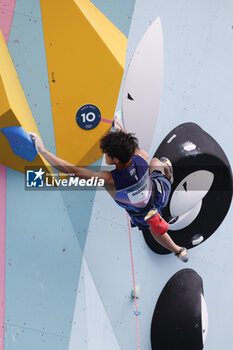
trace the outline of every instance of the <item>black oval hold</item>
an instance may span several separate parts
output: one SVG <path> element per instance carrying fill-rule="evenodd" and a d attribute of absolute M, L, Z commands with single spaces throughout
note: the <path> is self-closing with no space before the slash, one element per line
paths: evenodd
<path fill-rule="evenodd" d="M 176 273 L 166 284 L 160 295 L 156 305 L 152 320 L 151 329 L 151 340 L 152 350 L 170 350 L 174 349 L 185 350 L 203 350 L 203 336 L 202 313 L 202 306 L 203 284 L 201 277 L 192 269 L 183 269 Z"/>
<path fill-rule="evenodd" d="M 217 229 L 225 218 L 231 204 L 233 187 L 232 184 L 232 171 L 228 160 L 224 152 L 218 143 L 212 137 L 196 124 L 192 123 L 184 123 L 172 130 L 161 143 L 154 156 L 160 158 L 164 156 L 170 159 L 173 165 L 174 177 L 174 181 L 168 205 L 164 208 L 162 213 L 165 220 L 171 223 L 170 227 L 180 219 L 177 215 L 172 215 L 170 205 L 176 188 L 180 184 L 184 192 L 187 194 L 189 190 L 189 184 L 185 180 L 189 175 L 201 170 L 212 173 L 213 175 L 213 182 L 206 195 L 202 199 L 200 203 L 201 207 L 198 215 L 185 226 L 180 229 L 176 230 L 169 229 L 169 234 L 176 244 L 190 249 L 201 243 L 211 236 Z M 167 254 L 171 252 L 158 244 L 148 230 L 144 230 L 143 235 L 150 249 L 159 254 Z M 203 190 L 201 177 L 200 179 L 200 190 Z M 194 187 L 193 191 L 198 189 Z"/>

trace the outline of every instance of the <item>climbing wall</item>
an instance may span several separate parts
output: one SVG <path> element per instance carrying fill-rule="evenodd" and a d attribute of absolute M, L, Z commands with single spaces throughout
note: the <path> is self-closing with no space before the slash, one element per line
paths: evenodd
<path fill-rule="evenodd" d="M 232 99 L 230 94 L 232 77 L 231 63 L 233 55 L 231 47 L 232 29 L 230 14 L 232 6 L 228 0 L 221 3 L 203 2 L 188 2 L 156 1 L 141 1 L 137 0 L 129 37 L 126 67 L 128 68 L 136 51 L 137 47 L 151 24 L 159 17 L 162 26 L 164 58 L 163 67 L 163 84 L 161 104 L 156 128 L 149 152 L 151 158 L 162 142 L 173 129 L 184 123 L 191 122 L 197 124 L 217 142 L 225 153 L 232 167 L 233 157 L 230 144 L 232 129 Z M 136 283 L 140 285 L 140 297 L 138 301 L 140 346 L 141 349 L 151 349 L 151 324 L 155 306 L 165 284 L 178 271 L 185 267 L 194 269 L 202 278 L 205 298 L 208 310 L 209 322 L 208 333 L 205 344 L 205 349 L 231 348 L 232 341 L 231 326 L 232 321 L 231 308 L 232 303 L 231 298 L 232 274 L 231 235 L 229 230 L 232 224 L 231 207 L 220 226 L 208 240 L 190 250 L 190 261 L 185 266 L 172 255 L 158 255 L 152 252 L 146 244 L 142 235 L 137 229 L 132 229 L 134 264 Z M 121 349 L 138 348 L 134 302 L 130 297 L 132 282 L 126 214 L 114 204 L 107 194 L 97 193 L 94 204 L 85 249 L 85 258 L 112 327 L 112 331 L 118 341 L 118 345 L 112 348 Z M 80 313 L 84 316 L 86 310 L 93 308 L 87 298 L 80 306 L 77 298 L 75 321 Z M 125 125 L 129 124 L 122 105 L 125 97 L 123 85 L 118 108 L 122 109 Z M 72 329 L 79 332 L 76 341 L 82 339 L 83 325 Z M 142 123 L 138 127 L 142 129 L 151 117 L 145 114 L 142 118 Z M 205 220 L 216 221 L 208 213 Z M 83 293 L 88 289 L 80 283 Z M 96 231 L 101 232 L 101 236 L 96 236 Z M 104 282 L 102 278 L 103 272 L 106 277 Z M 127 79 L 127 69 L 123 80 Z M 96 249 L 97 245 L 103 249 Z M 93 331 L 95 322 L 93 317 Z M 98 260 L 98 264 L 93 263 Z M 85 269 L 83 275 L 85 279 Z"/>
<path fill-rule="evenodd" d="M 62 192 L 36 192 L 25 191 L 25 175 L 10 168 L 10 163 L 7 169 L 1 166 L 1 220 L 1 256 L 1 295 L 0 320 L 1 326 L 0 349 L 56 349 L 68 349 L 70 340 L 74 309 L 83 257 L 83 253 L 95 192 L 72 191 Z M 1 16 L 0 21 L 6 39 L 9 34 L 8 49 L 37 128 L 47 149 L 56 154 L 57 147 L 55 139 L 52 105 L 47 59 L 40 1 L 33 1 L 17 0 L 16 3 L 7 1 L 0 1 Z M 125 55 L 127 37 L 133 9 L 134 1 L 130 1 L 125 7 L 123 1 L 118 6 L 122 16 L 121 20 L 117 19 L 115 29 L 120 37 L 124 38 L 124 50 L 123 55 Z M 102 18 L 111 26 L 111 17 L 108 9 L 101 3 Z M 86 1 L 90 6 L 97 6 L 93 11 L 98 11 L 98 4 L 93 4 Z M 74 126 L 78 127 L 74 116 Z M 105 123 L 110 129 L 111 123 Z M 117 87 L 120 88 L 120 79 Z M 6 26 L 7 15 L 9 18 Z"/>
<path fill-rule="evenodd" d="M 174 129 L 183 123 L 191 122 L 197 124 L 219 144 L 232 167 L 233 159 L 230 142 L 233 129 L 231 112 L 233 107 L 231 88 L 233 78 L 232 65 L 233 55 L 232 44 L 232 3 L 228 0 L 218 2 L 198 0 L 194 2 L 165 0 L 140 0 L 114 1 L 94 0 L 87 5 L 98 14 L 98 36 L 104 51 L 106 41 L 100 34 L 102 21 L 124 40 L 125 70 L 116 53 L 112 47 L 109 56 L 109 64 L 115 64 L 114 77 L 117 87 L 114 93 L 114 103 L 105 106 L 100 94 L 96 100 L 88 101 L 86 96 L 70 110 L 74 118 L 66 125 L 61 115 L 65 110 L 65 102 L 61 98 L 61 85 L 65 79 L 58 67 L 53 68 L 53 50 L 46 33 L 49 29 L 49 18 L 43 19 L 43 8 L 45 1 L 32 0 L 0 1 L 0 26 L 34 121 L 47 149 L 78 162 L 83 160 L 88 164 L 100 157 L 95 148 L 100 134 L 110 128 L 114 109 L 122 111 L 124 123 L 129 128 L 131 124 L 124 109 L 125 97 L 125 84 L 130 65 L 141 40 L 156 20 L 160 25 L 160 62 L 163 72 L 157 88 L 162 97 L 155 101 L 156 114 L 153 134 L 145 141 L 151 158 L 163 140 Z M 138 344 L 134 301 L 131 297 L 132 281 L 128 231 L 126 213 L 103 191 L 25 191 L 25 174 L 0 166 L 0 350 L 30 350 L 55 349 L 59 350 L 138 349 Z M 206 241 L 190 250 L 190 260 L 185 267 L 195 270 L 202 279 L 209 318 L 208 334 L 205 345 L 206 350 L 230 349 L 233 341 L 232 331 L 231 290 L 233 283 L 231 245 L 232 207 L 219 227 Z M 151 349 L 151 325 L 156 303 L 167 281 L 185 266 L 172 255 L 156 255 L 147 245 L 141 232 L 134 228 L 131 233 L 136 284 L 140 285 L 140 297 L 138 301 L 140 349 Z M 79 145 L 75 140 L 69 139 L 69 132 L 75 133 L 76 115 L 81 105 L 94 103 L 100 110 L 108 110 L 102 116 L 96 138 L 87 143 L 87 155 L 83 146 L 79 155 L 69 153 L 69 144 L 76 152 Z M 79 6 L 77 13 L 92 35 L 92 19 Z M 72 84 L 64 92 L 75 90 L 70 98 L 75 99 L 80 87 L 76 88 L 74 76 L 68 77 Z M 139 131 L 151 120 L 146 112 L 136 124 Z M 85 1 L 69 1 L 69 6 L 59 0 L 60 5 L 64 6 L 64 13 L 78 3 L 83 5 Z M 143 104 L 151 93 L 150 84 L 145 84 Z M 71 37 L 65 35 L 66 29 L 64 25 L 64 43 L 70 45 Z M 69 15 L 63 23 L 56 23 L 62 34 L 62 24 L 69 24 Z M 63 127 L 67 129 L 63 149 L 62 138 Z M 57 15 L 52 7 L 51 12 L 55 21 Z M 205 220 L 212 220 L 209 211 Z M 94 165 L 101 166 L 101 158 Z M 64 70 L 70 69 L 66 62 Z"/>

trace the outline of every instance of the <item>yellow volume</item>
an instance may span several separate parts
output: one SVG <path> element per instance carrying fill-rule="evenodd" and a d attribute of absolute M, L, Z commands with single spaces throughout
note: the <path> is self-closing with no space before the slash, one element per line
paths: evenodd
<path fill-rule="evenodd" d="M 13 126 L 22 126 L 26 132 L 33 132 L 39 134 L 37 127 L 30 109 L 22 87 L 21 85 L 16 71 L 3 36 L 0 29 L 0 129 Z M 33 167 L 42 167 L 48 171 L 49 171 L 49 164 L 42 156 L 38 155 L 33 162 L 29 162 L 26 160 L 17 156 L 12 150 L 6 137 L 0 132 L 0 163 L 14 169 L 24 173 L 25 171 L 25 167 L 29 167 L 33 169 Z"/>
<path fill-rule="evenodd" d="M 101 117 L 106 120 L 113 120 L 116 105 L 124 69 L 127 43 L 127 38 L 88 0 L 41 0 L 41 6 L 50 88 L 56 145 L 57 155 L 73 164 L 87 166 L 101 157 L 101 152 L 99 148 L 99 139 L 111 128 L 111 123 L 101 122 L 93 130 L 83 130 L 76 122 L 76 114 L 80 107 L 86 104 L 92 104 L 98 107 L 101 113 Z"/>

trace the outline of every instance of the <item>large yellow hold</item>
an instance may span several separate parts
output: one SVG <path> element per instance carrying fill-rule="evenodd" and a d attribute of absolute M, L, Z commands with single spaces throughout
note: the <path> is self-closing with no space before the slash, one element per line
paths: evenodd
<path fill-rule="evenodd" d="M 73 164 L 87 166 L 101 157 L 101 152 L 99 148 L 99 140 L 111 127 L 124 69 L 127 41 L 126 37 L 88 0 L 41 0 L 41 7 L 50 87 L 57 155 Z M 77 111 L 86 104 L 94 105 L 101 111 L 101 122 L 91 130 L 84 130 L 76 122 Z"/>
<path fill-rule="evenodd" d="M 18 77 L 3 36 L 0 29 L 0 130 L 6 127 L 19 126 L 23 127 L 26 132 L 33 132 L 39 134 L 37 127 L 31 112 L 29 106 Z M 6 137 L 0 132 L 0 163 L 14 169 L 24 173 L 27 166 L 32 169 L 36 169 L 42 167 L 47 171 L 49 171 L 49 164 L 41 155 L 37 155 L 34 161 L 30 162 L 16 155 L 13 151 Z"/>

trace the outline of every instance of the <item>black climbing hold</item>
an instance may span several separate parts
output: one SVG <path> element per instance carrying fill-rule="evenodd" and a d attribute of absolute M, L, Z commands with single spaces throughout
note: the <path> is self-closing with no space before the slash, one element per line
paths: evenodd
<path fill-rule="evenodd" d="M 127 98 L 130 100 L 134 101 L 134 100 L 130 94 L 128 92 Z"/>
<path fill-rule="evenodd" d="M 155 310 L 153 316 L 151 326 L 151 340 L 152 350 L 169 350 L 173 349 L 186 350 L 202 350 L 204 345 L 205 339 L 207 334 L 208 322 L 207 310 L 203 294 L 203 283 L 201 278 L 193 269 L 184 269 L 177 272 L 167 283 L 163 289 L 156 304 Z"/>
<path fill-rule="evenodd" d="M 187 181 L 186 181 L 183 183 L 183 187 L 186 192 L 187 192 Z"/>
<path fill-rule="evenodd" d="M 224 152 L 218 143 L 212 137 L 196 124 L 192 123 L 185 123 L 178 126 L 169 133 L 161 143 L 154 156 L 158 158 L 164 156 L 170 159 L 173 165 L 174 179 L 168 205 L 163 209 L 162 214 L 165 220 L 170 223 L 168 232 L 172 239 L 179 245 L 184 246 L 189 249 L 199 244 L 193 244 L 193 237 L 200 232 L 203 239 L 196 241 L 201 243 L 211 236 L 219 227 L 227 214 L 231 203 L 233 187 L 232 184 L 232 173 L 230 164 Z M 157 243 L 149 231 L 144 229 L 143 234 L 147 244 L 155 252 L 161 254 L 168 254 L 170 252 Z"/>

